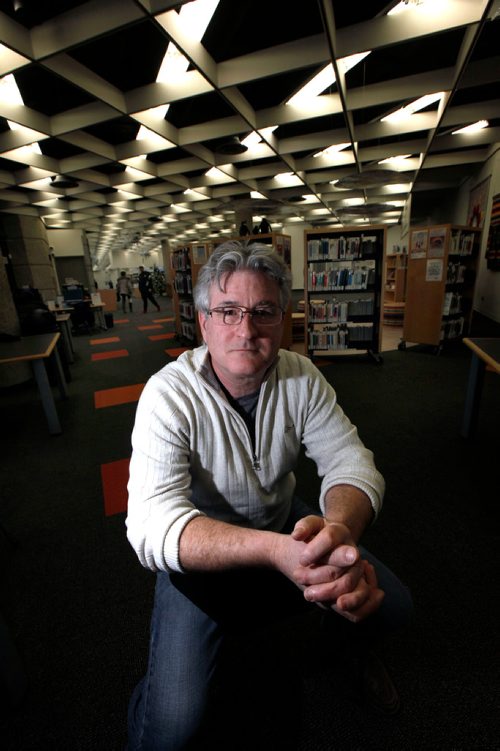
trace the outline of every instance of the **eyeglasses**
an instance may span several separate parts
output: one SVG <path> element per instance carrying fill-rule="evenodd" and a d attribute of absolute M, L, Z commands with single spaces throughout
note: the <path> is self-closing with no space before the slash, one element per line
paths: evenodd
<path fill-rule="evenodd" d="M 237 325 L 241 323 L 245 314 L 249 315 L 256 326 L 274 326 L 279 324 L 283 320 L 284 310 L 275 306 L 257 307 L 252 309 L 248 309 L 240 306 L 227 306 L 212 309 L 208 311 L 208 315 L 210 315 L 215 323 L 221 325 Z"/>

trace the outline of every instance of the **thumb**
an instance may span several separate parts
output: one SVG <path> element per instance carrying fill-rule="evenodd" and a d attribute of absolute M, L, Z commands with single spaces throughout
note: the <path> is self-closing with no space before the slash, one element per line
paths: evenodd
<path fill-rule="evenodd" d="M 291 535 L 293 539 L 303 541 L 308 541 L 322 530 L 324 526 L 324 522 L 323 518 L 315 515 L 311 515 L 301 519 L 296 523 Z"/>

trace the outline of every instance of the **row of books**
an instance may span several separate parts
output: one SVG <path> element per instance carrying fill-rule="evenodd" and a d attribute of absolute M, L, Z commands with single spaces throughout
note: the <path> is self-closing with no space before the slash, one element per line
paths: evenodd
<path fill-rule="evenodd" d="M 179 305 L 179 310 L 180 316 L 186 319 L 193 320 L 195 319 L 195 308 L 193 302 L 189 301 L 181 301 Z"/>
<path fill-rule="evenodd" d="M 367 289 L 375 283 L 375 266 L 359 265 L 355 263 L 349 266 L 339 267 L 338 265 L 330 263 L 324 263 L 312 266 L 308 270 L 308 290 L 313 292 L 318 291 L 327 291 L 356 290 Z"/>
<path fill-rule="evenodd" d="M 451 339 L 455 338 L 460 337 L 463 333 L 465 322 L 463 317 L 462 317 L 448 321 L 443 322 L 441 329 L 441 340 L 447 339 Z"/>
<path fill-rule="evenodd" d="M 176 251 L 171 254 L 171 265 L 174 270 L 187 270 L 191 268 L 190 263 L 189 248 L 183 248 L 183 249 Z"/>
<path fill-rule="evenodd" d="M 176 272 L 174 279 L 174 288 L 178 294 L 192 294 L 192 278 L 190 274 L 180 272 Z"/>
<path fill-rule="evenodd" d="M 462 297 L 460 294 L 453 292 L 449 292 L 444 295 L 442 314 L 443 316 L 447 315 L 451 315 L 462 312 Z"/>
<path fill-rule="evenodd" d="M 331 238 L 327 237 L 308 240 L 307 245 L 308 260 L 333 260 L 356 259 L 374 255 L 377 248 L 377 238 L 374 236 L 366 236 L 362 235 L 356 236 L 343 236 Z"/>
<path fill-rule="evenodd" d="M 193 323 L 183 321 L 181 324 L 181 332 L 182 336 L 189 340 L 194 341 L 196 336 L 196 331 L 195 324 Z"/>
<path fill-rule="evenodd" d="M 453 231 L 451 235 L 450 249 L 450 253 L 462 255 L 472 255 L 474 244 L 476 237 L 475 233 L 460 231 Z"/>
<path fill-rule="evenodd" d="M 357 316 L 368 316 L 373 315 L 374 309 L 374 298 L 367 298 L 342 302 L 334 299 L 327 302 L 320 302 L 310 301 L 309 306 L 309 319 L 313 322 L 345 322 L 350 318 Z"/>
<path fill-rule="evenodd" d="M 335 326 L 325 326 L 324 328 L 311 330 L 309 333 L 309 350 L 338 350 L 352 348 L 363 348 L 372 342 L 373 336 L 373 324 L 369 323 L 363 324 L 346 324 Z"/>
<path fill-rule="evenodd" d="M 446 284 L 456 283 L 464 283 L 464 276 L 467 267 L 465 265 L 458 263 L 448 262 Z"/>

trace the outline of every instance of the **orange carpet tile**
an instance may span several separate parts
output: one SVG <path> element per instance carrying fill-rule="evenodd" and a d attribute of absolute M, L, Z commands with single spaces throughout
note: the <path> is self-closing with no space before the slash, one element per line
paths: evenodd
<path fill-rule="evenodd" d="M 166 334 L 162 334 L 152 335 L 147 338 L 152 341 L 158 341 L 162 340 L 171 339 L 175 337 L 175 333 L 164 333 Z"/>
<path fill-rule="evenodd" d="M 122 350 L 117 350 L 105 352 L 95 353 L 91 355 L 91 360 L 93 361 L 111 359 L 125 357 L 129 356 L 129 352 L 125 349 L 120 349 Z"/>
<path fill-rule="evenodd" d="M 120 337 L 109 337 L 107 338 L 90 340 L 90 345 L 97 345 L 111 343 L 115 343 L 120 341 Z"/>
<path fill-rule="evenodd" d="M 175 322 L 175 317 L 169 317 L 167 318 L 153 319 L 153 323 L 166 323 Z"/>
<path fill-rule="evenodd" d="M 126 386 L 109 389 L 101 390 L 94 392 L 94 405 L 96 409 L 104 408 L 137 401 L 141 394 L 145 384 L 143 383 Z"/>
<path fill-rule="evenodd" d="M 127 318 L 125 319 L 114 319 L 114 324 L 123 324 L 131 322 L 129 321 L 131 320 Z"/>
<path fill-rule="evenodd" d="M 109 516 L 126 511 L 128 498 L 127 491 L 127 486 L 129 475 L 129 467 L 130 459 L 128 458 L 101 465 L 101 477 L 103 493 L 105 515 Z"/>
<path fill-rule="evenodd" d="M 138 325 L 137 330 L 141 331 L 148 330 L 157 330 L 162 329 L 162 326 L 158 324 L 158 325 L 153 324 L 151 325 L 139 326 Z"/>
<path fill-rule="evenodd" d="M 166 354 L 167 354 L 172 357 L 177 357 L 184 352 L 189 350 L 191 348 L 185 347 L 181 347 L 179 348 L 167 349 L 165 350 Z"/>

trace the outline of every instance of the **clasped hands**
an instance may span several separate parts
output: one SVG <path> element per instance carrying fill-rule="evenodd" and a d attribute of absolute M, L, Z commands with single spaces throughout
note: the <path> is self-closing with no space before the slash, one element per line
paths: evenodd
<path fill-rule="evenodd" d="M 317 603 L 321 608 L 330 608 L 350 621 L 358 622 L 377 610 L 383 600 L 384 592 L 379 588 L 374 567 L 367 561 L 362 558 L 347 526 L 340 523 L 331 523 L 322 517 L 311 515 L 299 520 L 290 536 L 284 535 L 277 565 L 303 592 L 306 600 Z"/>

